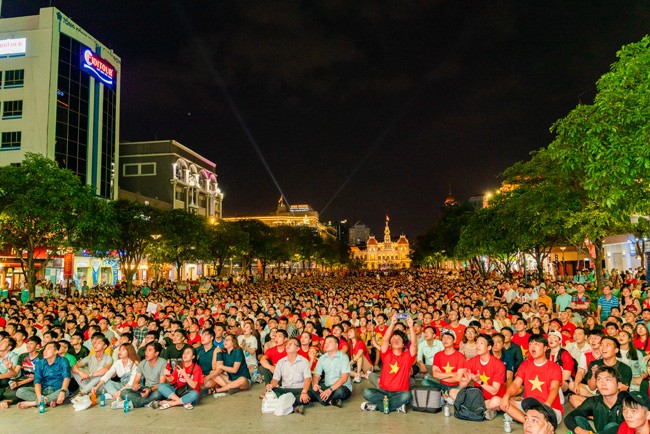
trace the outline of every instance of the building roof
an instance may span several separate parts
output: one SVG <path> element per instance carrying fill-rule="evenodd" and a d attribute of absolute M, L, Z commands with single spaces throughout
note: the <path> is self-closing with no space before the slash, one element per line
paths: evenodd
<path fill-rule="evenodd" d="M 366 244 L 369 245 L 374 245 L 378 244 L 378 242 L 375 238 L 375 236 L 370 236 Z"/>
<path fill-rule="evenodd" d="M 402 234 L 397 242 L 397 244 L 409 244 L 409 243 L 405 236 L 403 235 Z"/>

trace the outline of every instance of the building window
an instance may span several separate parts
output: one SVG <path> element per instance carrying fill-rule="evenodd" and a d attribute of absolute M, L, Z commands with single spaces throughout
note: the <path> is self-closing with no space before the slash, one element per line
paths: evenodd
<path fill-rule="evenodd" d="M 152 176 L 156 175 L 156 163 L 131 163 L 123 165 L 123 177 L 148 176 Z"/>
<path fill-rule="evenodd" d="M 19 149 L 21 145 L 21 131 L 15 132 L 3 132 L 1 137 L 0 148 L 3 149 Z"/>
<path fill-rule="evenodd" d="M 18 88 L 24 86 L 24 69 L 17 70 L 13 70 L 5 71 L 4 76 L 4 88 Z"/>
<path fill-rule="evenodd" d="M 15 100 L 11 101 L 3 101 L 3 110 L 2 119 L 17 119 L 22 117 L 23 105 L 23 100 Z"/>

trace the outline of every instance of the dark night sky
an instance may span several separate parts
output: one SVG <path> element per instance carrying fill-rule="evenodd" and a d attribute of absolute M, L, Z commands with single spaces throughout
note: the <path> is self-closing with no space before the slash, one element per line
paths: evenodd
<path fill-rule="evenodd" d="M 463 1 L 457 0 L 385 1 L 185 1 L 78 1 L 4 0 L 3 17 L 37 13 L 39 6 L 53 5 L 115 51 L 122 59 L 121 140 L 175 139 L 215 162 L 220 186 L 225 193 L 224 216 L 271 212 L 280 195 L 223 93 L 225 88 L 290 203 L 308 203 L 322 212 L 321 221 L 347 218 L 352 223 L 360 219 L 381 236 L 385 214 L 390 215 L 393 236 L 405 231 L 412 240 L 426 231 L 437 217 L 450 183 L 455 196 L 462 200 L 498 186 L 497 173 L 551 141 L 549 126 L 581 102 L 592 102 L 597 78 L 607 71 L 621 45 L 639 40 L 649 31 L 650 3 L 643 1 Z"/>

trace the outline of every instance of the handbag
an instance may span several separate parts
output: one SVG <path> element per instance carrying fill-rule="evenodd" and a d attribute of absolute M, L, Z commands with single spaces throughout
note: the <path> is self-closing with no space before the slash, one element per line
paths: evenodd
<path fill-rule="evenodd" d="M 189 386 L 189 384 L 185 383 L 184 385 L 180 387 L 175 390 L 175 394 L 179 397 L 182 397 L 194 389 Z M 191 372 L 193 372 L 195 365 L 196 364 L 192 364 Z"/>

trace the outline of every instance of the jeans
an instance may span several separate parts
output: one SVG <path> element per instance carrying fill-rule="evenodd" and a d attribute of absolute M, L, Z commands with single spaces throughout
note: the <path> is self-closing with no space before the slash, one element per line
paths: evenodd
<path fill-rule="evenodd" d="M 384 396 L 388 396 L 389 406 L 389 411 L 394 411 L 403 405 L 411 403 L 412 395 L 410 391 L 394 392 L 389 391 L 379 388 L 367 388 L 364 392 L 364 398 L 371 403 L 375 405 L 378 411 L 384 411 L 383 404 Z"/>
<path fill-rule="evenodd" d="M 421 385 L 424 387 L 436 387 L 440 389 L 440 390 L 444 392 L 448 392 L 449 390 L 454 388 L 458 388 L 458 386 L 448 386 L 441 383 L 437 380 L 433 379 L 428 379 L 426 378 L 422 380 Z"/>
<path fill-rule="evenodd" d="M 295 401 L 293 405 L 294 408 L 300 405 L 308 405 L 309 403 L 305 404 L 300 401 L 300 397 L 303 389 L 301 388 L 278 388 L 280 387 L 272 389 L 278 398 L 282 395 L 289 393 L 293 394 L 295 398 Z M 308 390 L 308 394 L 311 401 L 311 397 Z"/>
<path fill-rule="evenodd" d="M 36 401 L 37 397 L 34 387 L 22 387 L 17 390 L 16 395 L 18 398 L 24 401 Z M 41 394 L 43 396 L 45 396 L 48 402 L 56 402 L 60 393 L 61 389 L 55 389 L 49 386 L 42 389 Z M 69 393 L 68 391 L 65 391 L 65 396 L 67 397 Z"/>
<path fill-rule="evenodd" d="M 199 393 L 195 390 L 191 390 L 180 398 L 183 404 L 193 403 L 197 401 L 199 397 Z M 176 388 L 166 383 L 164 383 L 159 385 L 159 391 L 165 398 L 169 398 L 173 394 L 175 394 Z"/>
<path fill-rule="evenodd" d="M 269 370 L 264 367 L 260 364 L 258 367 L 258 371 L 264 378 L 264 380 L 265 384 L 269 384 L 272 380 L 273 376 L 273 373 Z"/>
<path fill-rule="evenodd" d="M 72 376 L 79 386 L 79 392 L 85 394 L 89 393 L 92 388 L 98 384 L 102 377 L 91 377 L 88 379 L 82 381 L 78 373 L 73 373 Z"/>
<path fill-rule="evenodd" d="M 315 402 L 319 402 L 323 405 L 330 405 L 334 401 L 339 399 L 343 401 L 349 399 L 352 393 L 346 386 L 341 386 L 332 392 L 332 393 L 327 401 L 322 400 L 320 396 L 320 392 L 317 392 L 310 388 L 308 393 L 311 401 Z M 328 388 L 323 382 L 318 383 L 323 391 Z"/>
<path fill-rule="evenodd" d="M 590 420 L 584 417 L 580 416 L 576 416 L 575 421 L 578 427 L 585 429 L 585 430 L 594 432 L 596 431 L 592 424 Z M 619 424 L 614 422 L 609 422 L 606 426 L 598 430 L 599 433 L 603 432 L 604 433 L 616 433 L 618 429 Z"/>
<path fill-rule="evenodd" d="M 123 387 L 122 383 L 111 380 L 108 380 L 102 387 L 105 393 L 111 396 L 112 396 L 116 393 Z"/>
<path fill-rule="evenodd" d="M 158 390 L 150 392 L 146 397 L 142 397 L 141 392 L 142 388 L 138 391 L 134 391 L 131 389 L 126 389 L 121 392 L 121 398 L 125 400 L 128 396 L 129 401 L 133 403 L 134 408 L 138 408 L 143 407 L 153 401 L 158 401 L 162 399 L 163 395 Z"/>

